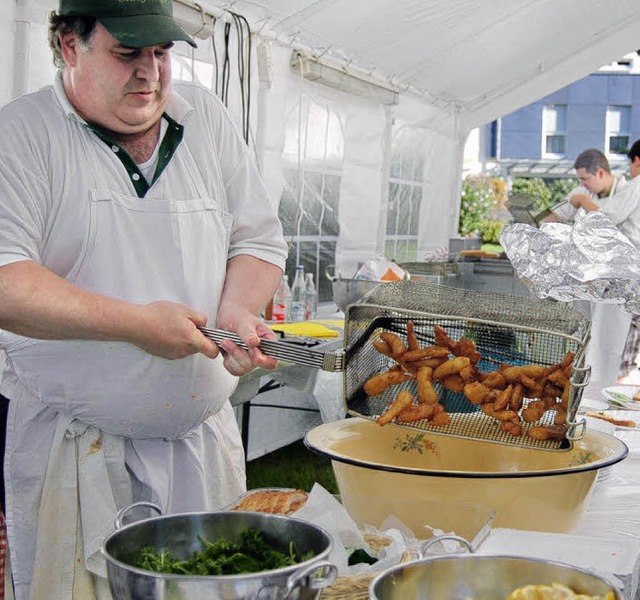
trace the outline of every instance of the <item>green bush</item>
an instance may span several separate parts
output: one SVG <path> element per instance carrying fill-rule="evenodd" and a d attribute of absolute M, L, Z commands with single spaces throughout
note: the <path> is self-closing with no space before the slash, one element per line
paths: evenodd
<path fill-rule="evenodd" d="M 463 182 L 461 196 L 460 214 L 458 231 L 461 236 L 468 236 L 474 234 L 479 234 L 483 226 L 490 218 L 491 212 L 496 200 L 494 190 L 492 179 L 488 177 L 480 176 L 468 176 Z"/>
<path fill-rule="evenodd" d="M 483 223 L 480 230 L 480 234 L 482 238 L 483 243 L 492 244 L 499 244 L 500 240 L 500 235 L 504 226 L 504 222 L 495 220 L 490 220 Z"/>
<path fill-rule="evenodd" d="M 552 206 L 563 200 L 570 191 L 579 185 L 578 179 L 556 179 L 549 182 L 548 184 L 551 194 L 551 204 Z"/>
<path fill-rule="evenodd" d="M 562 200 L 578 183 L 576 179 L 555 179 L 546 181 L 541 178 L 516 178 L 513 183 L 511 193 L 518 193 L 532 197 L 535 201 L 535 208 L 539 211 L 545 210 L 553 206 Z"/>
<path fill-rule="evenodd" d="M 511 192 L 520 194 L 532 197 L 535 201 L 535 206 L 538 211 L 545 210 L 551 206 L 551 192 L 543 180 L 539 178 L 516 178 L 513 183 Z"/>

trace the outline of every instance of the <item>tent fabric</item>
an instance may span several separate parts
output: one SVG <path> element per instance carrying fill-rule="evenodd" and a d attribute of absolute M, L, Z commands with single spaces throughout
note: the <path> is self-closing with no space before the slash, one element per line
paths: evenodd
<path fill-rule="evenodd" d="M 372 254 L 386 252 L 389 207 L 407 199 L 407 189 L 396 195 L 388 177 L 394 160 L 394 140 L 400 127 L 408 128 L 425 143 L 419 154 L 424 163 L 420 207 L 411 217 L 419 220 L 412 248 L 416 255 L 403 260 L 420 260 L 425 254 L 447 246 L 450 237 L 456 237 L 465 142 L 472 130 L 565 86 L 636 49 L 640 31 L 640 3 L 636 0 L 491 0 L 231 0 L 173 0 L 177 12 L 193 35 L 199 34 L 197 51 L 175 45 L 186 77 L 198 62 L 210 68 L 197 79 L 209 86 L 224 54 L 213 52 L 224 38 L 224 26 L 233 23 L 232 12 L 246 18 L 253 32 L 251 128 L 251 145 L 273 201 L 288 198 L 294 220 L 300 208 L 304 227 L 323 226 L 320 242 L 292 239 L 292 256 L 317 254 L 316 278 L 321 280 L 325 263 L 335 261 L 341 273 L 348 275 Z M 12 9 L 0 16 L 0 29 L 14 38 L 0 66 L 0 104 L 25 91 L 32 91 L 50 82 L 53 70 L 46 42 L 46 13 L 57 6 L 57 0 L 15 0 Z M 297 157 L 291 153 L 292 128 L 302 107 L 312 104 L 327 108 L 338 117 L 342 131 L 341 161 L 323 160 L 324 175 L 319 175 L 313 149 L 308 147 Z M 303 79 L 293 66 L 295 50 L 358 80 L 362 79 L 398 92 L 395 106 Z M 238 86 L 232 87 L 229 109 L 240 124 Z M 233 62 L 236 39 L 231 34 L 230 56 Z M 307 178 L 294 183 L 295 176 L 307 173 Z M 406 212 L 398 222 L 406 229 Z"/>
<path fill-rule="evenodd" d="M 420 95 L 431 104 L 460 113 L 462 131 L 466 132 L 529 103 L 582 77 L 636 49 L 640 30 L 640 4 L 635 0 L 564 0 L 560 2 L 550 0 L 395 0 L 242 0 L 226 3 L 204 0 L 203 6 L 218 10 L 228 8 L 247 17 L 255 30 L 280 42 L 306 47 L 327 62 L 332 61 L 355 73 L 377 78 L 399 89 Z"/>
<path fill-rule="evenodd" d="M 425 171 L 415 261 L 448 244 L 449 237 L 456 237 L 465 142 L 473 129 L 500 117 L 565 86 L 636 49 L 640 31 L 640 4 L 635 0 L 564 0 L 558 3 L 551 0 L 361 0 L 202 0 L 199 4 L 224 21 L 229 10 L 244 15 L 259 38 L 269 40 L 273 47 L 273 61 L 276 78 L 289 78 L 291 56 L 281 49 L 297 50 L 341 71 L 399 92 L 399 104 L 388 109 L 386 140 L 393 139 L 393 123 L 403 120 L 425 134 Z M 350 273 L 369 251 L 383 253 L 389 187 L 383 184 L 377 197 L 367 168 L 353 169 L 358 161 L 345 152 L 342 191 L 348 204 L 341 203 L 340 232 L 335 260 L 343 273 Z M 367 139 L 366 132 L 359 142 L 352 137 L 347 149 L 365 148 Z M 281 160 L 274 145 L 265 139 L 267 145 L 271 144 L 271 166 Z M 279 107 L 269 100 L 269 117 L 278 119 Z M 388 154 L 377 165 L 383 174 L 392 158 Z M 279 180 L 279 173 L 264 171 L 268 180 Z M 274 81 L 274 86 L 298 85 Z M 378 122 L 375 118 L 370 125 L 375 132 Z M 315 87 L 307 81 L 306 90 Z M 354 135 L 352 123 L 347 130 Z"/>

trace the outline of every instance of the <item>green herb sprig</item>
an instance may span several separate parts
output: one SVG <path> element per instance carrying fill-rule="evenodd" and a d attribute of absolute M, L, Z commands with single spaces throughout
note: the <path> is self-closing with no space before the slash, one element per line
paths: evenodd
<path fill-rule="evenodd" d="M 155 547 L 149 546 L 142 548 L 135 562 L 136 567 L 154 572 L 184 575 L 232 575 L 273 570 L 303 562 L 314 556 L 313 551 L 299 556 L 294 543 L 290 541 L 288 553 L 273 549 L 266 540 L 264 534 L 258 530 L 246 529 L 240 533 L 241 541 L 237 543 L 222 539 L 215 541 L 209 541 L 199 536 L 203 549 L 195 552 L 187 560 L 179 560 L 167 550 L 158 551 Z"/>

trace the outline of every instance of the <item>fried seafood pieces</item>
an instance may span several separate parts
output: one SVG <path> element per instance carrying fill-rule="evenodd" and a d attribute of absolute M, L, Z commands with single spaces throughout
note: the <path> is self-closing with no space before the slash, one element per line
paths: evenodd
<path fill-rule="evenodd" d="M 444 329 L 438 325 L 434 326 L 435 345 L 421 347 L 416 336 L 413 322 L 408 321 L 406 343 L 395 333 L 383 331 L 373 345 L 380 353 L 393 359 L 396 364 L 386 371 L 375 375 L 364 383 L 364 392 L 370 396 L 377 396 L 393 386 L 411 380 L 416 382 L 416 398 L 407 390 L 400 391 L 377 421 L 381 426 L 391 422 L 408 423 L 425 420 L 436 427 L 449 424 L 450 418 L 438 400 L 438 394 L 433 385 L 436 381 L 445 388 L 463 394 L 469 402 L 480 407 L 483 413 L 499 422 L 502 430 L 514 436 L 523 436 L 523 423 L 537 423 L 547 411 L 554 411 L 554 426 L 535 425 L 528 428 L 527 435 L 536 440 L 564 439 L 566 432 L 566 419 L 570 390 L 569 382 L 574 354 L 568 351 L 560 363 L 549 366 L 530 364 L 514 366 L 502 363 L 496 371 L 483 372 L 477 366 L 482 357 L 471 338 L 463 337 L 456 341 L 452 340 Z"/>

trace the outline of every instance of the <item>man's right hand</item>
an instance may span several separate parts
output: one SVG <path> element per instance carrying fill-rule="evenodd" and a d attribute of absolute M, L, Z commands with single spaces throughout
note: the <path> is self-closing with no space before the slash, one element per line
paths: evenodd
<path fill-rule="evenodd" d="M 205 313 L 191 308 L 183 304 L 165 301 L 158 301 L 139 307 L 140 313 L 141 325 L 139 329 L 131 332 L 131 339 L 127 340 L 149 353 L 168 359 L 180 359 L 192 354 L 201 353 L 210 358 L 218 357 L 219 349 L 215 342 L 204 336 L 198 328 L 207 324 L 208 318 Z"/>

